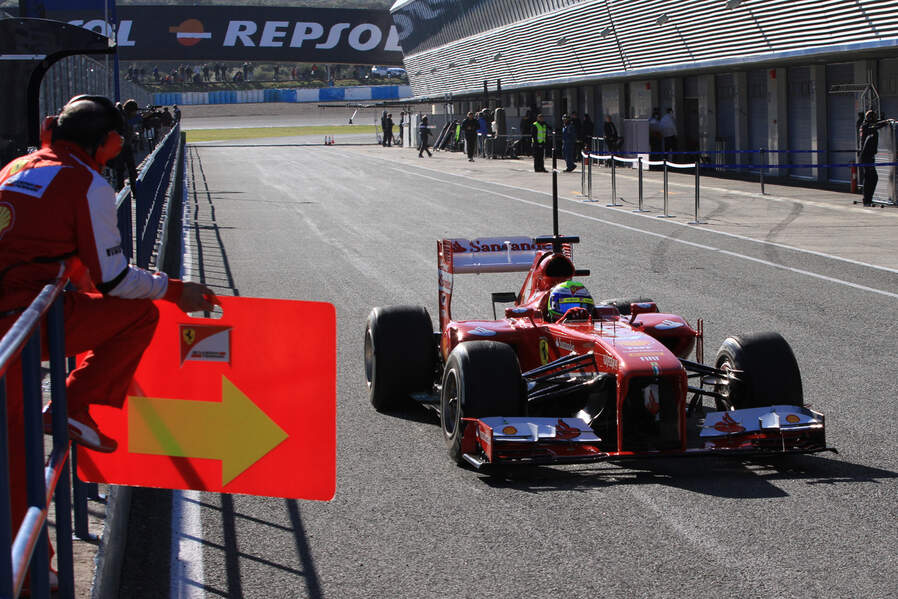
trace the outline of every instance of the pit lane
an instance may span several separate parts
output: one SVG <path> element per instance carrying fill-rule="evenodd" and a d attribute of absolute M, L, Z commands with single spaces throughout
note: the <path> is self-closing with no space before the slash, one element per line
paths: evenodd
<path fill-rule="evenodd" d="M 203 582 L 181 588 L 211 596 L 283 597 L 606 596 L 752 596 L 803 597 L 889 596 L 897 585 L 895 541 L 898 535 L 895 380 L 891 375 L 896 315 L 896 298 L 878 292 L 898 292 L 895 273 L 845 261 L 572 202 L 562 202 L 561 231 L 582 236 L 575 262 L 594 273 L 584 281 L 595 297 L 649 295 L 666 311 L 705 320 L 707 354 L 711 356 L 727 333 L 777 329 L 792 343 L 803 373 L 806 400 L 827 415 L 829 440 L 842 454 L 747 463 L 718 460 L 687 460 L 532 469 L 492 477 L 458 468 L 448 460 L 437 425 L 424 410 L 389 416 L 375 413 L 365 398 L 361 336 L 367 311 L 374 305 L 422 303 L 435 315 L 435 239 L 444 236 L 548 233 L 551 225 L 546 193 L 486 183 L 480 165 L 459 167 L 456 155 L 442 154 L 422 165 L 392 160 L 396 150 L 275 146 L 264 148 L 197 146 L 190 149 L 193 274 L 222 293 L 331 301 L 338 314 L 338 483 L 336 500 L 328 504 L 202 494 L 199 499 Z M 490 292 L 517 289 L 521 276 L 456 276 L 456 316 L 488 315 Z M 149 571 L 146 584 L 168 588 L 167 574 Z M 130 583 L 137 584 L 137 567 L 126 571 Z M 129 557 L 132 566 L 142 563 L 136 548 Z"/>

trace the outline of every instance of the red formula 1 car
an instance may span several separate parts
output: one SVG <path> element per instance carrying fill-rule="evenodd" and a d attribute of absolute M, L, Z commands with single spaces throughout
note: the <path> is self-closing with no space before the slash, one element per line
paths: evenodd
<path fill-rule="evenodd" d="M 711 365 L 703 364 L 702 320 L 693 328 L 680 316 L 662 313 L 651 299 L 584 301 L 558 315 L 552 294 L 559 285 L 590 273 L 575 269 L 572 248 L 579 238 L 558 236 L 533 238 L 444 239 L 437 244 L 439 277 L 439 332 L 435 333 L 428 312 L 423 307 L 395 306 L 372 309 L 365 330 L 365 366 L 371 404 L 379 411 L 397 410 L 413 399 L 439 412 L 442 431 L 452 460 L 479 468 L 494 464 L 573 463 L 648 456 L 785 454 L 827 451 L 824 415 L 803 406 L 802 382 L 794 353 L 780 334 L 768 333 L 727 337 Z M 461 273 L 528 272 L 519 293 L 493 293 L 493 320 L 452 320 L 451 309 L 454 276 Z M 502 319 L 495 319 L 496 303 L 512 303 Z M 704 399 L 713 400 L 713 411 L 705 410 Z"/>

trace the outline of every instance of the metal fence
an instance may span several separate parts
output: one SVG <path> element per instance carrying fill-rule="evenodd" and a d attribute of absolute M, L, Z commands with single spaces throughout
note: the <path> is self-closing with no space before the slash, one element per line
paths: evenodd
<path fill-rule="evenodd" d="M 78 526 L 79 515 L 86 523 L 86 497 L 76 478 L 70 480 L 69 443 L 65 390 L 66 367 L 62 307 L 62 291 L 68 280 L 63 278 L 46 286 L 0 341 L 0 550 L 7 557 L 0 560 L 0 597 L 18 597 L 30 565 L 30 591 L 33 597 L 49 597 L 49 539 L 46 533 L 49 501 L 55 498 L 57 558 L 60 598 L 74 598 L 72 544 L 72 517 L 71 480 L 76 483 L 76 531 L 87 528 Z M 183 138 L 177 124 L 147 160 L 138 177 L 136 201 L 132 201 L 131 188 L 125 188 L 116 199 L 123 248 L 129 257 L 136 255 L 139 266 L 149 266 L 159 239 L 159 223 L 172 193 L 182 187 L 178 178 L 183 171 L 174 169 L 183 151 Z M 7 416 L 7 375 L 21 357 L 25 447 L 9 447 Z M 48 461 L 44 459 L 41 370 L 41 324 L 47 333 L 53 415 L 53 448 Z M 18 530 L 11 530 L 11 490 L 22 485 L 26 486 L 29 509 Z M 10 480 L 9 456 L 13 453 L 26 456 L 27 480 Z"/>
<path fill-rule="evenodd" d="M 69 442 L 65 390 L 65 368 L 62 302 L 61 293 L 68 279 L 62 279 L 46 286 L 0 341 L 0 405 L 0 437 L 0 483 L 5 489 L 0 495 L 0 548 L 8 548 L 5 559 L 0 560 L 0 596 L 17 597 L 30 567 L 30 590 L 34 597 L 49 597 L 50 585 L 49 539 L 47 532 L 48 505 L 51 497 L 55 497 L 57 544 L 57 559 L 60 593 L 62 597 L 73 597 L 73 573 L 70 475 L 68 458 Z M 21 360 L 25 438 L 24 447 L 9 447 L 7 436 L 7 374 L 19 356 Z M 41 322 L 47 317 L 53 413 L 53 449 L 45 466 L 43 437 L 41 371 Z M 26 486 L 28 508 L 22 524 L 14 536 L 9 524 L 11 516 L 11 485 Z M 24 453 L 26 462 L 26 480 L 10 481 L 9 452 Z"/>
<path fill-rule="evenodd" d="M 116 200 L 119 227 L 125 252 L 129 259 L 133 259 L 138 266 L 146 268 L 151 264 L 159 238 L 159 224 L 172 187 L 172 174 L 175 170 L 183 145 L 183 141 L 179 124 L 176 123 L 147 159 L 134 187 L 136 194 L 129 185 L 125 187 L 118 193 Z"/>
<path fill-rule="evenodd" d="M 40 98 L 40 112 L 42 116 L 57 114 L 69 99 L 76 95 L 83 94 L 102 95 L 112 98 L 114 94 L 112 75 L 112 59 L 107 68 L 106 61 L 82 55 L 75 55 L 63 59 L 52 65 L 42 80 Z M 122 101 L 131 98 L 135 99 L 141 107 L 149 105 L 153 103 L 153 93 L 129 81 L 121 80 L 120 89 Z"/>

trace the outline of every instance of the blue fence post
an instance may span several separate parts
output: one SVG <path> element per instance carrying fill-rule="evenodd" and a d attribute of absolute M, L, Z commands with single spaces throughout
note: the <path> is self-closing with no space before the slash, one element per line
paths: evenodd
<path fill-rule="evenodd" d="M 765 147 L 761 147 L 760 150 L 761 160 L 760 177 L 761 195 L 766 195 L 765 186 L 765 181 L 764 177 L 767 166 L 767 156 Z"/>
<path fill-rule="evenodd" d="M 42 401 L 40 367 L 41 363 L 40 334 L 39 329 L 31 334 L 22 351 L 23 399 L 25 435 L 26 480 L 28 505 L 43 511 L 46 507 L 46 492 L 44 470 L 43 429 L 41 409 Z M 38 531 L 30 569 L 30 584 L 32 595 L 39 598 L 49 596 L 49 542 L 46 523 Z"/>
<path fill-rule="evenodd" d="M 60 597 L 74 598 L 73 550 L 71 541 L 72 535 L 72 501 L 70 481 L 70 466 L 66 459 L 69 445 L 68 418 L 68 411 L 66 389 L 66 363 L 64 337 L 63 294 L 59 294 L 48 311 L 47 322 L 48 350 L 50 362 L 51 396 L 53 411 L 53 456 L 60 456 L 64 463 L 55 490 L 57 546 L 57 559 Z"/>
<path fill-rule="evenodd" d="M 6 401 L 6 375 L 0 378 L 0 440 L 0 487 L 5 491 L 0 493 L 0 548 L 8 548 L 12 546 L 11 514 L 9 458 L 8 438 L 7 433 L 8 429 Z M 0 555 L 0 594 L 7 597 L 13 597 L 13 568 L 10 554 Z"/>

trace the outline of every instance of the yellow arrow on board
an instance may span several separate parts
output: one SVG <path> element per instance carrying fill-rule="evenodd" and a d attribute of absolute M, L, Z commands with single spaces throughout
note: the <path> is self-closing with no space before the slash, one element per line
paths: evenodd
<path fill-rule="evenodd" d="M 222 461 L 222 486 L 226 485 L 286 439 L 288 435 L 229 380 L 222 376 L 222 402 L 215 402 L 129 396 L 128 420 L 129 452 L 133 453 L 194 458 L 218 459 Z"/>

